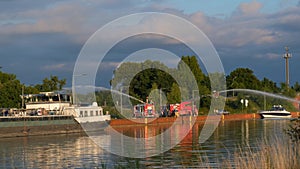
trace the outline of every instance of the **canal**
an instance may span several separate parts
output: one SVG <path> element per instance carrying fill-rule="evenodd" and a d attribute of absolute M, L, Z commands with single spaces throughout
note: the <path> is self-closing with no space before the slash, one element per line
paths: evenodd
<path fill-rule="evenodd" d="M 195 124 L 185 138 L 168 151 L 150 157 L 140 158 L 128 158 L 113 154 L 101 148 L 92 140 L 87 135 L 79 134 L 22 137 L 12 138 L 2 138 L 0 141 L 0 168 L 208 168 L 223 168 L 224 161 L 228 163 L 233 162 L 236 152 L 247 151 L 255 152 L 260 151 L 262 143 L 270 145 L 277 144 L 279 139 L 282 144 L 289 144 L 289 139 L 283 130 L 288 128 L 290 120 L 275 119 L 265 120 L 258 119 L 256 120 L 226 121 L 221 121 L 218 127 L 207 141 L 201 144 L 199 142 L 199 137 L 203 124 L 199 123 Z M 169 126 L 160 126 L 134 127 L 124 127 L 115 129 L 119 132 L 127 136 L 137 138 L 149 137 L 157 135 L 166 130 Z M 170 142 L 177 138 L 180 131 L 172 134 L 167 138 L 163 138 L 145 145 L 146 152 L 158 147 L 165 143 L 168 138 Z M 97 136 L 105 139 L 106 145 L 114 146 L 117 145 L 122 147 L 122 140 L 117 141 L 108 135 L 109 131 L 105 131 L 102 136 Z M 130 151 L 130 148 L 126 147 L 121 151 Z M 177 130 L 180 130 L 180 126 L 178 126 Z"/>

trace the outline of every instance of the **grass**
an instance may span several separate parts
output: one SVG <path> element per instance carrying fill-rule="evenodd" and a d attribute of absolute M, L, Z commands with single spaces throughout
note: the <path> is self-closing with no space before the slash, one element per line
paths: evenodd
<path fill-rule="evenodd" d="M 259 150 L 255 152 L 249 149 L 246 151 L 239 149 L 234 155 L 232 161 L 227 160 L 222 163 L 222 168 L 226 168 L 247 169 L 294 169 L 300 168 L 300 145 L 295 142 L 283 142 L 282 139 L 275 138 L 275 143 L 271 144 L 263 143 L 259 145 Z"/>

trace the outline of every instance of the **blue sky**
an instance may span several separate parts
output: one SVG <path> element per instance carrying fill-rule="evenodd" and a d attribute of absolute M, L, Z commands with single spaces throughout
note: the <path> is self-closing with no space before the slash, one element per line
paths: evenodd
<path fill-rule="evenodd" d="M 282 56 L 285 46 L 289 46 L 293 56 L 290 62 L 291 85 L 300 80 L 300 73 L 298 69 L 300 65 L 300 6 L 299 0 L 258 0 L 254 1 L 232 0 L 228 1 L 212 0 L 191 0 L 187 1 L 179 0 L 56 0 L 49 1 L 45 0 L 27 0 L 23 1 L 13 0 L 1 0 L 0 5 L 0 64 L 2 71 L 15 74 L 21 82 L 28 85 L 41 83 L 44 78 L 54 74 L 67 80 L 70 86 L 74 65 L 81 49 L 90 36 L 101 27 L 113 20 L 122 16 L 139 12 L 161 12 L 173 14 L 188 20 L 204 32 L 213 43 L 222 61 L 227 74 L 239 67 L 246 67 L 252 69 L 257 77 L 261 78 L 266 77 L 278 83 L 285 81 L 284 72 L 284 60 Z M 120 45 L 118 52 L 107 58 L 107 63 L 104 71 L 107 77 L 101 80 L 101 85 L 107 86 L 111 77 L 111 72 L 118 64 L 116 57 L 123 55 L 129 55 L 133 48 L 143 49 L 141 43 L 137 43 L 133 41 Z M 182 49 L 171 42 L 165 41 L 160 45 L 167 49 Z M 152 41 L 148 39 L 143 43 L 160 43 L 157 39 Z M 189 55 L 184 49 L 177 53 Z M 142 41 L 138 37 L 134 40 Z M 164 27 L 162 22 L 159 27 Z"/>
<path fill-rule="evenodd" d="M 231 14 L 237 9 L 240 4 L 245 3 L 254 2 L 250 0 L 247 1 L 243 0 L 222 0 L 224 1 L 216 0 L 212 0 L 208 1 L 204 0 L 193 0 L 189 1 L 179 0 L 167 0 L 162 2 L 163 5 L 180 10 L 182 10 L 184 13 L 189 14 L 201 11 L 202 12 L 209 16 L 222 17 L 230 17 Z M 280 10 L 285 8 L 292 7 L 298 4 L 298 0 L 257 0 L 255 1 L 262 4 L 261 12 L 268 13 L 276 12 Z"/>

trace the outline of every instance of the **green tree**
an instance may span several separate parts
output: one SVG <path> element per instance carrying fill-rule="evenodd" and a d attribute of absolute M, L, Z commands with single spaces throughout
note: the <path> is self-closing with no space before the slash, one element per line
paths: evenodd
<path fill-rule="evenodd" d="M 168 102 L 171 103 L 180 103 L 181 99 L 181 95 L 180 90 L 177 84 L 175 83 L 173 83 L 171 90 L 167 95 Z"/>
<path fill-rule="evenodd" d="M 35 86 L 39 91 L 43 92 L 47 92 L 52 91 L 61 90 L 66 83 L 66 79 L 63 79 L 59 80 L 57 76 L 53 76 L 51 75 L 49 79 L 47 78 L 44 79 L 42 84 L 39 84 Z"/>
<path fill-rule="evenodd" d="M 263 78 L 262 82 L 261 80 L 261 90 L 263 91 L 277 93 L 281 90 L 277 87 L 276 83 L 266 78 Z"/>
<path fill-rule="evenodd" d="M 184 71 L 182 72 L 182 70 L 185 70 L 185 66 L 184 65 L 188 66 L 190 70 L 193 74 L 198 86 L 199 92 L 201 94 L 209 94 L 210 92 L 209 88 L 210 88 L 209 78 L 203 73 L 199 65 L 197 58 L 194 56 L 183 56 L 178 64 L 178 68 L 179 72 L 183 73 L 185 73 L 180 75 L 186 78 L 188 77 L 185 75 L 183 75 L 188 72 Z M 196 89 L 193 88 L 195 87 L 190 87 L 193 89 L 187 89 L 191 92 Z M 190 83 L 192 79 L 187 79 L 186 82 L 186 83 Z M 191 95 L 192 95 L 192 93 L 188 93 Z"/>
<path fill-rule="evenodd" d="M 95 93 L 96 97 L 96 98 L 98 105 L 106 107 L 107 106 L 114 106 L 114 101 L 113 103 L 112 95 L 110 91 L 98 91 Z"/>
<path fill-rule="evenodd" d="M 0 107 L 5 108 L 20 108 L 21 106 L 21 99 L 20 95 L 22 94 L 22 86 L 19 80 L 16 79 L 16 76 L 17 75 L 4 73 L 0 71 Z"/>
<path fill-rule="evenodd" d="M 230 74 L 226 79 L 227 83 L 227 87 L 230 89 L 238 88 L 247 89 L 251 89 L 258 90 L 261 88 L 261 84 L 258 78 L 254 75 L 252 70 L 248 68 L 237 68 L 237 69 L 230 73 Z"/>
<path fill-rule="evenodd" d="M 300 85 L 297 81 L 294 85 L 293 87 L 292 85 L 292 90 L 293 88 L 296 92 L 300 92 Z"/>

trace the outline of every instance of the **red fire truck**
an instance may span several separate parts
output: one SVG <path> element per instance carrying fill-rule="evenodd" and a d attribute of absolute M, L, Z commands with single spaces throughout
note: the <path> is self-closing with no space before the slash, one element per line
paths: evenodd
<path fill-rule="evenodd" d="M 161 113 L 161 117 L 169 117 L 174 116 L 178 117 L 181 116 L 185 116 L 198 115 L 198 110 L 194 104 L 193 106 L 193 102 L 189 101 L 187 101 L 185 102 L 173 104 L 170 104 L 162 107 Z"/>
<path fill-rule="evenodd" d="M 174 104 L 170 104 L 170 112 L 177 117 L 181 116 L 185 116 L 198 115 L 198 111 L 196 107 L 197 106 L 194 106 L 192 102 L 188 101 L 184 102 L 182 102 L 179 104 L 180 103 Z"/>
<path fill-rule="evenodd" d="M 146 103 L 142 104 L 139 104 L 134 106 L 134 116 L 135 118 L 150 117 L 156 117 L 155 108 L 154 104 L 152 103 Z"/>

